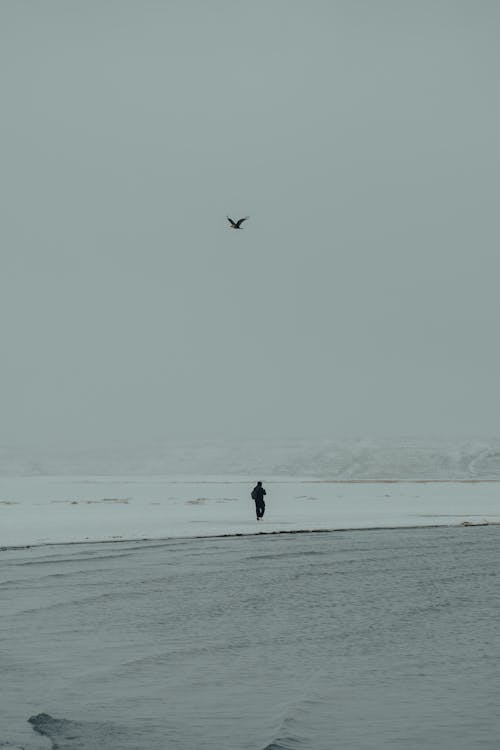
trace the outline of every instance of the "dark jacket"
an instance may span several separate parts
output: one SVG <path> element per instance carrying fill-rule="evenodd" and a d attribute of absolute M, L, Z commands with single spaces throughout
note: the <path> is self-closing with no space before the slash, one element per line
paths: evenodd
<path fill-rule="evenodd" d="M 263 499 L 266 494 L 266 490 L 260 485 L 256 485 L 253 490 L 251 494 L 252 498 L 257 501 L 258 500 L 263 500 Z"/>

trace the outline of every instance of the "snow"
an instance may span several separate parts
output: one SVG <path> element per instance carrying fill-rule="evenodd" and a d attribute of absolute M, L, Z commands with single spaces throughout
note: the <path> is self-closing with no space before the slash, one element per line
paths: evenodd
<path fill-rule="evenodd" d="M 500 482 L 475 480 L 439 481 L 329 481 L 305 478 L 230 476 L 150 476 L 146 477 L 34 476 L 0 478 L 0 548 L 58 543 L 201 537 L 289 532 L 397 527 L 438 526 L 500 523 Z M 257 478 L 262 479 L 267 490 L 265 519 L 257 523 L 250 494 Z"/>

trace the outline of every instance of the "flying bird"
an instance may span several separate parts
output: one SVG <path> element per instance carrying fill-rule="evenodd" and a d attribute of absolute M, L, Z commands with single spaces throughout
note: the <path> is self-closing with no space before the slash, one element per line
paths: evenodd
<path fill-rule="evenodd" d="M 248 216 L 241 218 L 237 221 L 236 222 L 232 220 L 228 215 L 227 218 L 230 223 L 232 229 L 241 229 L 241 224 L 249 218 Z"/>

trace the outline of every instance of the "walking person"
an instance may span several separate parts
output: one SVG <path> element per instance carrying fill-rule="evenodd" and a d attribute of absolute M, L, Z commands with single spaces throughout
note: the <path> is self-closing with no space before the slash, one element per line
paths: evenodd
<path fill-rule="evenodd" d="M 254 499 L 255 503 L 256 511 L 256 515 L 257 521 L 262 520 L 265 512 L 265 507 L 264 496 L 266 495 L 266 491 L 263 487 L 261 481 L 258 481 L 251 494 L 252 499 Z"/>

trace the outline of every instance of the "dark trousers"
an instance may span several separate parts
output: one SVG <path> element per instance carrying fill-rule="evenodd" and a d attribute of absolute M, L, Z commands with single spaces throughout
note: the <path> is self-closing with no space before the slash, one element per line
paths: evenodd
<path fill-rule="evenodd" d="M 265 508 L 265 503 L 263 499 L 256 499 L 255 502 L 256 510 L 256 514 L 257 518 L 261 518 L 264 516 Z"/>

